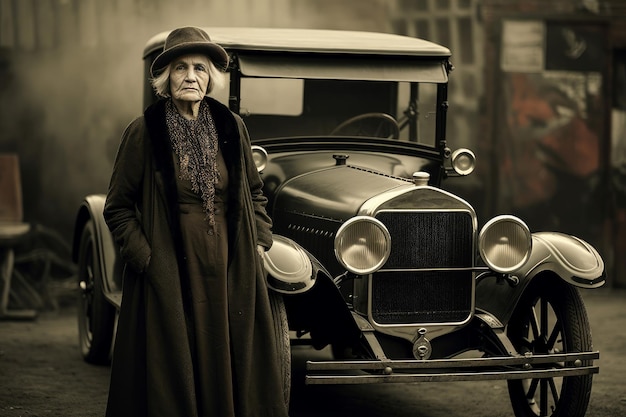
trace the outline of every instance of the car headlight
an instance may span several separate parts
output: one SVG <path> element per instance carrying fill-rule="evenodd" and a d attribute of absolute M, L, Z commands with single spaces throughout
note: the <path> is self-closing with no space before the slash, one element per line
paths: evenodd
<path fill-rule="evenodd" d="M 479 234 L 479 249 L 481 257 L 490 268 L 497 272 L 504 273 L 508 273 L 514 271 L 525 263 L 529 258 L 532 247 L 532 239 L 530 231 L 527 225 L 517 217 L 509 215 L 502 215 L 493 218 L 483 226 Z"/>
<path fill-rule="evenodd" d="M 360 275 L 364 275 L 369 274 L 381 268 L 388 259 L 391 249 L 391 238 L 389 232 L 383 223 L 374 218 L 365 216 L 357 216 L 345 222 L 339 229 L 335 238 L 335 253 L 338 260 L 348 271 Z"/>
<path fill-rule="evenodd" d="M 474 171 L 476 164 L 476 158 L 474 154 L 471 150 L 462 148 L 457 150 L 452 153 L 451 157 L 452 167 L 457 174 L 461 176 L 466 176 L 470 174 Z"/>
<path fill-rule="evenodd" d="M 268 158 L 267 151 L 263 148 L 257 145 L 251 146 L 253 159 L 258 172 L 261 173 L 265 168 L 267 164 Z"/>

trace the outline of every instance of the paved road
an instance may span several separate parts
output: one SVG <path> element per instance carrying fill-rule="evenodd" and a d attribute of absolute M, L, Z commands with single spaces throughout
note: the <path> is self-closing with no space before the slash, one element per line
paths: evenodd
<path fill-rule="evenodd" d="M 0 322 L 0 416 L 13 417 L 55 416 L 64 417 L 79 417 L 102 416 L 106 400 L 109 369 L 87 365 L 81 360 L 77 347 L 77 326 L 74 312 L 64 310 L 56 313 L 45 313 L 35 322 Z M 410 417 L 496 417 L 513 416 L 506 389 L 506 383 L 502 381 L 438 383 L 338 386 L 303 386 L 301 366 L 296 366 L 291 404 L 291 417 Z M 592 398 L 587 417 L 626 417 L 626 362 L 622 359 L 626 348 L 626 291 L 609 291 L 602 289 L 583 292 L 592 325 L 594 348 L 601 351 L 600 373 L 594 377 Z M 302 352 L 300 347 L 294 353 L 294 362 L 301 365 L 309 352 Z M 325 354 L 314 352 L 318 357 Z"/>

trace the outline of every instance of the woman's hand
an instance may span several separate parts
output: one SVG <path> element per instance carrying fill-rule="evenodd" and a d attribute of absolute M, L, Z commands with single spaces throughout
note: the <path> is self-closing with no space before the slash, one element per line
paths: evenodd
<path fill-rule="evenodd" d="M 257 251 L 260 257 L 261 261 L 261 267 L 263 270 L 263 274 L 265 275 L 267 274 L 267 270 L 265 269 L 265 265 L 264 258 L 265 248 L 261 245 L 257 245 Z"/>

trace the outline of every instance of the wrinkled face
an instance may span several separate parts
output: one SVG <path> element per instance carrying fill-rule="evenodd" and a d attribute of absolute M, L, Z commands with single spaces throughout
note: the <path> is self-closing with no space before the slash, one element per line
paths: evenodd
<path fill-rule="evenodd" d="M 199 54 L 189 54 L 177 58 L 171 63 L 170 82 L 170 90 L 173 100 L 196 102 L 201 101 L 206 94 L 209 81 L 209 61 L 206 56 Z"/>

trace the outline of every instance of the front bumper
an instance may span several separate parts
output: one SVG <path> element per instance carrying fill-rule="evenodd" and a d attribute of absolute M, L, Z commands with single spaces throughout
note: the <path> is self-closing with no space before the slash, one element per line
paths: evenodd
<path fill-rule="evenodd" d="M 420 360 L 394 360 L 334 361 L 307 361 L 307 374 L 304 382 L 309 385 L 395 383 L 432 382 L 499 380 L 550 378 L 594 374 L 599 372 L 599 367 L 593 364 L 594 360 L 599 359 L 599 351 L 577 353 L 480 358 Z"/>

